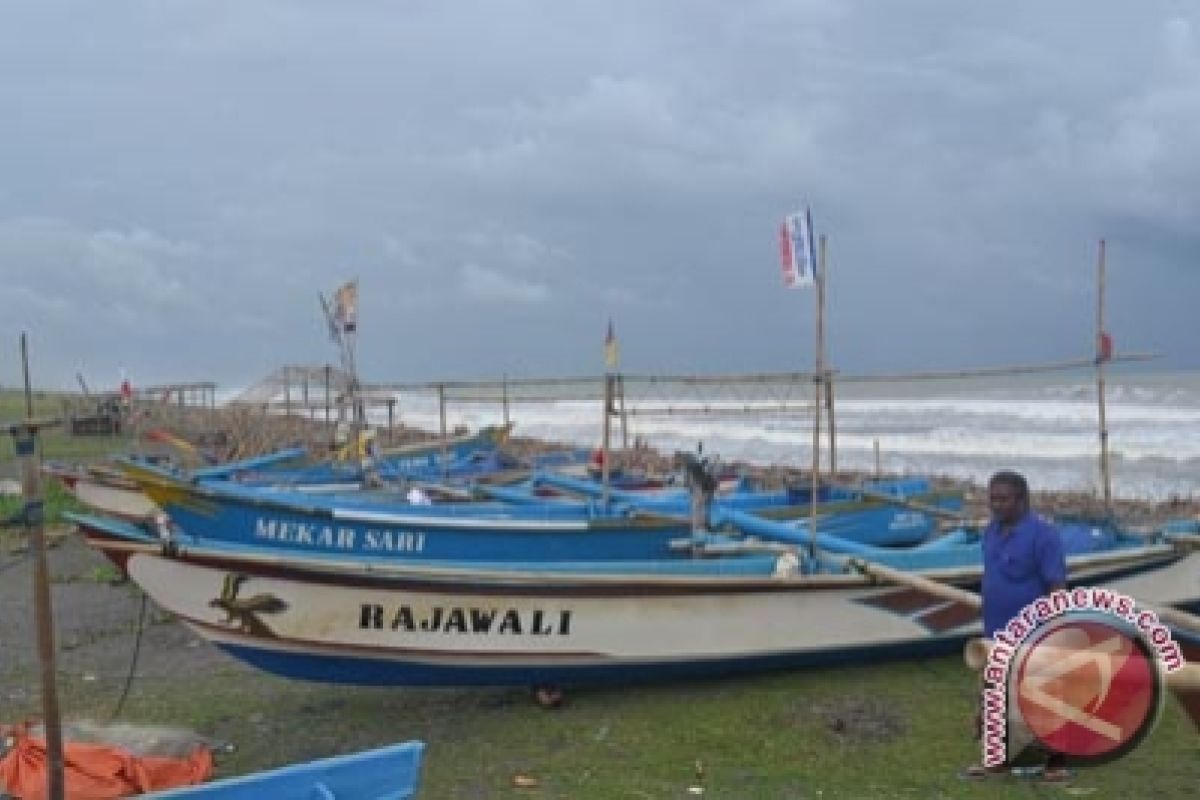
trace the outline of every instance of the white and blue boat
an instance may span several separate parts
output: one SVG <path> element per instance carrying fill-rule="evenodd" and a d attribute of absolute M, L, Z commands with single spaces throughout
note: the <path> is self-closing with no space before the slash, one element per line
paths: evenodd
<path fill-rule="evenodd" d="M 968 535 L 916 548 L 861 548 L 853 553 L 833 552 L 825 539 L 814 556 L 797 545 L 750 541 L 706 532 L 660 558 L 620 559 L 599 551 L 567 560 L 501 558 L 409 561 L 349 554 L 342 558 L 318 557 L 300 551 L 179 539 L 169 544 L 118 521 L 79 517 L 75 520 L 91 544 L 119 564 L 155 602 L 232 655 L 269 672 L 301 679 L 375 685 L 563 685 L 613 681 L 630 682 L 936 654 L 953 651 L 981 632 L 978 606 L 953 591 L 977 588 L 981 573 L 980 542 Z M 1065 537 L 1071 585 L 1103 586 L 1152 604 L 1195 611 L 1200 605 L 1200 552 L 1166 536 L 1137 537 L 1088 526 L 1071 526 Z"/>

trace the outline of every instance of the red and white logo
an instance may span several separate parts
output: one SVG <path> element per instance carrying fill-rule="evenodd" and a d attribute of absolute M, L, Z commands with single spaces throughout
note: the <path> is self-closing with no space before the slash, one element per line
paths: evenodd
<path fill-rule="evenodd" d="M 1137 745 L 1156 723 L 1163 701 L 1163 683 L 1153 651 L 1131 627 L 1111 616 L 1084 613 L 1061 618 L 1045 626 L 1022 645 L 1009 672 L 1010 696 L 1014 700 L 1020 720 L 1041 744 L 1080 763 L 1108 761 L 1120 757 Z"/>

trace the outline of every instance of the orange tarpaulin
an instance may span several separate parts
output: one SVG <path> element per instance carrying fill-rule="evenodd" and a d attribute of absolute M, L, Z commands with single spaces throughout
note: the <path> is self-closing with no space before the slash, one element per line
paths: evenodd
<path fill-rule="evenodd" d="M 86 742 L 64 742 L 64 780 L 66 797 L 72 800 L 107 800 L 200 783 L 210 777 L 213 771 L 212 753 L 207 747 L 197 746 L 189 755 L 180 757 L 137 755 L 125 749 L 107 744 Z M 44 800 L 47 795 L 47 777 L 48 763 L 45 740 L 30 734 L 27 724 L 4 731 L 16 741 L 0 762 L 0 790 L 23 800 Z"/>

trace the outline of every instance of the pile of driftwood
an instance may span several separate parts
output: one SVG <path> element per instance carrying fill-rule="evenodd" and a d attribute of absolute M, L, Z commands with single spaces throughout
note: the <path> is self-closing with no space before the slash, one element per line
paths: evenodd
<path fill-rule="evenodd" d="M 130 431 L 141 444 L 174 451 L 172 455 L 185 463 L 222 462 L 243 459 L 292 447 L 305 447 L 315 459 L 333 454 L 350 442 L 357 433 L 349 422 L 270 412 L 254 406 L 236 405 L 213 408 L 147 403 L 138 405 L 130 411 Z M 430 433 L 417 429 L 396 426 L 375 431 L 380 445 L 387 447 L 436 438 Z"/>

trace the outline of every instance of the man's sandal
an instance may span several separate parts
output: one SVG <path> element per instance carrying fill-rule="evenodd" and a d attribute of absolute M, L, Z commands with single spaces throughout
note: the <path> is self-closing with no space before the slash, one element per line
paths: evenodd
<path fill-rule="evenodd" d="M 1002 765 L 991 767 L 976 763 L 970 765 L 962 770 L 959 774 L 960 778 L 967 780 L 983 780 L 996 777 L 1001 777 L 1009 773 L 1008 768 Z"/>
<path fill-rule="evenodd" d="M 1039 777 L 1040 782 L 1056 784 L 1061 783 L 1068 782 L 1075 777 L 1075 772 L 1065 767 L 1048 767 L 1044 769 Z"/>

